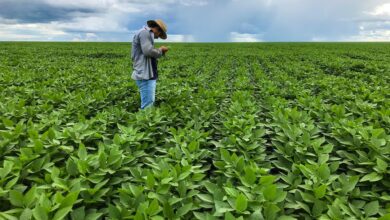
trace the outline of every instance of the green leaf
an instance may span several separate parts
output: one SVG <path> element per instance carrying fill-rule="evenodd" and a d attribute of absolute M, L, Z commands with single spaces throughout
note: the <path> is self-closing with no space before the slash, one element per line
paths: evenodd
<path fill-rule="evenodd" d="M 10 129 L 13 128 L 14 124 L 15 123 L 11 120 L 7 118 L 2 118 L 3 123 L 5 126 L 5 127 Z"/>
<path fill-rule="evenodd" d="M 196 196 L 200 198 L 201 200 L 209 203 L 213 203 L 214 201 L 212 196 L 208 194 L 197 194 Z"/>
<path fill-rule="evenodd" d="M 151 217 L 151 220 L 164 220 L 164 218 L 160 216 L 155 216 Z"/>
<path fill-rule="evenodd" d="M 264 220 L 264 218 L 261 212 L 261 210 L 257 210 L 251 214 L 248 219 L 249 220 Z"/>
<path fill-rule="evenodd" d="M 52 184 L 54 187 L 57 187 L 64 190 L 68 191 L 69 189 L 67 183 L 65 179 L 56 178 L 52 180 L 55 182 Z"/>
<path fill-rule="evenodd" d="M 172 208 L 167 201 L 166 203 L 165 201 L 163 208 L 164 217 L 166 217 L 168 219 L 173 219 L 174 217 L 174 213 Z"/>
<path fill-rule="evenodd" d="M 236 197 L 238 196 L 238 191 L 236 189 L 228 187 L 224 187 L 224 189 L 229 196 Z"/>
<path fill-rule="evenodd" d="M 178 217 L 181 217 L 188 213 L 191 209 L 193 204 L 191 203 L 187 203 L 189 204 L 186 204 L 178 209 L 177 214 Z"/>
<path fill-rule="evenodd" d="M 63 145 L 58 148 L 61 149 L 65 151 L 65 152 L 69 154 L 73 152 L 74 151 L 74 147 L 72 146 L 67 146 Z"/>
<path fill-rule="evenodd" d="M 168 177 L 161 180 L 162 185 L 163 184 L 167 184 L 172 180 L 174 179 L 172 177 Z"/>
<path fill-rule="evenodd" d="M 276 178 L 275 176 L 271 175 L 265 175 L 267 176 L 262 176 L 260 179 L 260 184 L 263 185 L 269 185 L 273 184 Z"/>
<path fill-rule="evenodd" d="M 168 201 L 171 206 L 183 200 L 183 198 L 181 198 L 173 197 L 168 200 Z"/>
<path fill-rule="evenodd" d="M 149 189 L 152 189 L 153 188 L 155 184 L 155 180 L 154 175 L 150 172 L 149 171 L 146 179 L 146 184 Z"/>
<path fill-rule="evenodd" d="M 67 215 L 72 209 L 72 207 L 70 206 L 68 207 L 62 208 L 58 210 L 55 214 L 53 218 L 53 220 L 60 220 L 64 219 Z"/>
<path fill-rule="evenodd" d="M 77 154 L 80 159 L 82 160 L 86 160 L 87 156 L 87 151 L 83 143 L 80 143 L 79 145 L 78 154 Z"/>
<path fill-rule="evenodd" d="M 196 151 L 199 147 L 199 142 L 195 141 L 192 141 L 188 146 L 189 151 L 192 152 Z"/>
<path fill-rule="evenodd" d="M 329 154 L 320 154 L 318 157 L 318 163 L 321 164 L 326 163 L 329 159 Z"/>
<path fill-rule="evenodd" d="M 129 185 L 130 189 L 130 190 L 135 197 L 138 197 L 143 191 L 142 187 L 140 187 L 133 185 Z"/>
<path fill-rule="evenodd" d="M 378 219 L 379 220 L 389 220 L 390 218 L 390 213 L 389 213 L 387 214 L 386 214 Z"/>
<path fill-rule="evenodd" d="M 263 193 L 264 198 L 268 201 L 274 201 L 276 199 L 277 195 L 277 189 L 276 185 L 272 184 L 273 185 L 269 185 L 264 188 Z"/>
<path fill-rule="evenodd" d="M 316 200 L 314 196 L 310 193 L 308 193 L 304 191 L 299 191 L 299 193 L 300 193 L 302 197 L 305 202 L 314 203 L 315 199 Z"/>
<path fill-rule="evenodd" d="M 314 217 L 316 217 L 320 216 L 323 212 L 323 211 L 327 209 L 326 205 L 328 204 L 320 200 L 315 200 L 314 203 L 312 210 L 312 213 Z"/>
<path fill-rule="evenodd" d="M 379 210 L 379 202 L 377 201 L 373 201 L 365 205 L 364 209 L 366 216 L 372 216 L 377 214 Z"/>
<path fill-rule="evenodd" d="M 100 218 L 103 214 L 104 213 L 91 213 L 87 215 L 85 219 L 86 220 L 96 220 Z"/>
<path fill-rule="evenodd" d="M 239 158 L 236 165 L 237 171 L 242 172 L 244 168 L 245 164 L 244 158 L 243 157 L 239 157 Z"/>
<path fill-rule="evenodd" d="M 70 173 L 68 174 L 75 176 L 73 175 L 77 175 L 79 170 L 78 169 L 76 162 L 71 158 L 69 158 L 66 163 L 66 167 L 67 173 Z"/>
<path fill-rule="evenodd" d="M 18 191 L 14 190 L 11 190 L 9 193 L 10 198 L 9 198 L 12 205 L 16 206 L 17 207 L 23 207 L 24 205 L 24 198 L 22 193 Z"/>
<path fill-rule="evenodd" d="M 296 220 L 296 218 L 289 216 L 284 215 L 279 217 L 278 216 L 277 220 Z"/>
<path fill-rule="evenodd" d="M 343 179 L 344 181 L 342 182 L 343 186 L 342 189 L 343 193 L 347 193 L 352 191 L 355 187 L 359 180 L 359 176 L 340 176 L 340 180 Z"/>
<path fill-rule="evenodd" d="M 274 200 L 273 201 L 274 203 L 278 203 L 284 201 L 287 195 L 287 192 L 280 189 L 277 189 L 276 196 Z"/>
<path fill-rule="evenodd" d="M 319 177 L 323 180 L 328 180 L 328 179 L 330 175 L 330 170 L 327 164 L 324 164 L 320 165 L 320 166 L 318 170 Z"/>
<path fill-rule="evenodd" d="M 107 154 L 103 151 L 102 150 L 99 154 L 99 163 L 101 168 L 107 168 L 107 159 L 108 161 L 107 157 Z"/>
<path fill-rule="evenodd" d="M 121 215 L 122 217 L 120 210 L 115 206 L 110 204 L 108 208 L 109 214 L 110 219 L 121 219 Z"/>
<path fill-rule="evenodd" d="M 2 220 L 6 219 L 7 220 L 20 220 L 16 217 L 15 217 L 12 215 L 5 212 L 0 212 L 0 219 Z"/>
<path fill-rule="evenodd" d="M 375 182 L 380 180 L 384 177 L 383 176 L 378 174 L 379 173 L 373 172 L 371 173 L 366 175 L 359 181 L 362 182 L 368 181 L 371 182 Z"/>
<path fill-rule="evenodd" d="M 236 204 L 235 202 L 236 207 L 235 207 L 238 212 L 242 212 L 246 210 L 247 208 L 247 204 L 248 202 L 246 196 L 244 194 L 240 193 L 237 197 L 236 200 Z"/>
<path fill-rule="evenodd" d="M 5 189 L 10 189 L 16 184 L 19 179 L 19 176 L 17 176 L 15 177 L 8 182 L 5 187 Z"/>
<path fill-rule="evenodd" d="M 6 160 L 2 163 L 4 164 L 2 169 L 1 167 L 0 170 L 0 175 L 1 179 L 4 179 L 11 171 L 13 167 L 14 163 L 11 161 Z"/>
<path fill-rule="evenodd" d="M 236 220 L 236 219 L 230 212 L 226 212 L 225 215 L 224 219 L 227 220 Z"/>
<path fill-rule="evenodd" d="M 86 161 L 84 160 L 77 160 L 77 164 L 78 172 L 76 173 L 80 172 L 81 174 L 85 174 L 87 172 L 88 166 Z"/>
<path fill-rule="evenodd" d="M 72 220 L 86 219 L 85 218 L 85 207 L 83 206 L 79 208 L 76 208 L 78 209 L 72 211 L 71 214 L 71 216 Z"/>
<path fill-rule="evenodd" d="M 390 201 L 390 195 L 384 195 L 380 197 L 379 198 L 386 201 Z"/>
<path fill-rule="evenodd" d="M 327 185 L 323 184 L 322 185 L 314 189 L 315 197 L 319 199 L 324 197 L 326 193 Z"/>
<path fill-rule="evenodd" d="M 227 212 L 235 210 L 228 204 L 228 203 L 216 200 L 214 201 L 216 213 L 213 215 L 217 216 L 221 216 L 220 215 Z"/>
<path fill-rule="evenodd" d="M 212 194 L 215 194 L 215 192 L 218 188 L 218 186 L 213 183 L 212 183 L 208 181 L 207 180 L 204 184 L 204 185 L 208 191 Z"/>
<path fill-rule="evenodd" d="M 202 220 L 217 220 L 218 218 L 208 213 L 203 214 L 203 213 L 198 212 L 194 212 L 194 215 L 197 219 Z"/>
<path fill-rule="evenodd" d="M 376 161 L 378 169 L 383 173 L 387 170 L 388 164 L 386 162 L 379 158 L 377 158 L 377 161 Z"/>
<path fill-rule="evenodd" d="M 158 214 L 160 210 L 160 207 L 157 199 L 154 199 L 149 205 L 148 209 L 147 211 L 150 216 L 152 216 Z"/>
<path fill-rule="evenodd" d="M 177 180 L 179 180 L 177 181 L 183 180 L 189 176 L 191 174 L 191 170 L 188 170 L 180 174 Z"/>
<path fill-rule="evenodd" d="M 280 208 L 274 204 L 269 203 L 269 204 L 264 207 L 264 213 L 265 219 L 270 220 L 275 219 L 277 215 L 277 214 L 280 210 Z"/>
<path fill-rule="evenodd" d="M 222 148 L 220 148 L 221 159 L 226 162 L 230 163 L 231 162 L 231 158 L 229 153 L 226 149 Z"/>
<path fill-rule="evenodd" d="M 44 220 L 48 220 L 48 215 L 45 209 L 41 206 L 36 206 L 33 211 L 33 215 L 35 219 Z"/>
<path fill-rule="evenodd" d="M 26 194 L 25 196 L 24 194 L 24 203 L 26 207 L 31 207 L 35 201 L 36 199 L 36 186 L 33 186 Z"/>
<path fill-rule="evenodd" d="M 386 140 L 384 139 L 371 138 L 371 142 L 370 140 L 371 143 L 374 147 L 379 149 L 380 147 L 386 145 Z"/>
<path fill-rule="evenodd" d="M 253 168 L 249 167 L 248 166 L 245 170 L 245 177 L 244 177 L 247 184 L 252 185 L 254 184 L 256 180 L 256 176 L 254 171 Z"/>
<path fill-rule="evenodd" d="M 299 165 L 298 166 L 300 170 L 304 176 L 309 177 L 313 176 L 312 171 L 312 170 L 308 168 L 309 167 L 302 164 L 301 164 Z"/>
<path fill-rule="evenodd" d="M 332 144 L 329 144 L 325 145 L 322 147 L 323 149 L 322 153 L 328 154 L 332 152 L 333 148 L 333 145 Z"/>
<path fill-rule="evenodd" d="M 136 212 L 136 214 L 133 219 L 136 220 L 144 220 L 144 217 L 143 217 L 145 213 L 142 212 L 145 210 L 141 210 L 140 207 L 141 206 L 139 206 Z M 114 220 L 120 220 L 117 218 L 109 217 L 112 218 Z"/>
<path fill-rule="evenodd" d="M 59 208 L 72 207 L 73 207 L 73 206 L 76 201 L 78 197 L 79 192 L 71 192 L 63 199 Z"/>
<path fill-rule="evenodd" d="M 33 214 L 31 209 L 29 208 L 25 208 L 27 209 L 24 209 L 19 218 L 21 220 L 30 220 L 32 218 L 32 214 Z"/>

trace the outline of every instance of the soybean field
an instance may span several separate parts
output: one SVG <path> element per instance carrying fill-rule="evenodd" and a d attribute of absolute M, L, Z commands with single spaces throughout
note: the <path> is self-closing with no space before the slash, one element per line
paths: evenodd
<path fill-rule="evenodd" d="M 159 73 L 155 107 L 143 111 L 139 111 L 140 99 L 138 88 L 131 78 L 132 67 L 129 43 L 0 42 L 0 219 L 76 220 L 115 219 L 210 219 L 264 219 L 268 220 L 313 219 L 390 219 L 390 43 L 170 43 L 168 54 L 159 60 Z"/>

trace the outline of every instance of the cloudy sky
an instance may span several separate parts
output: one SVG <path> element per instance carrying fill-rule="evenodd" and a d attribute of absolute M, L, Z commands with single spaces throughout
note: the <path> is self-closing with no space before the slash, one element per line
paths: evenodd
<path fill-rule="evenodd" d="M 168 24 L 168 40 L 178 42 L 244 42 L 267 41 L 390 41 L 390 0 L 0 0 L 0 41 L 130 41 L 134 32 L 145 24 L 146 20 L 158 18 L 162 19 Z"/>

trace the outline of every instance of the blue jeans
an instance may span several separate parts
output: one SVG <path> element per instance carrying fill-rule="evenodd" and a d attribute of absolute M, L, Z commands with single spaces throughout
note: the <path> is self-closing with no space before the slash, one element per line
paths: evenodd
<path fill-rule="evenodd" d="M 153 104 L 155 100 L 156 84 L 156 80 L 136 80 L 136 83 L 139 88 L 141 99 L 141 109 L 144 109 L 148 107 L 153 106 Z"/>

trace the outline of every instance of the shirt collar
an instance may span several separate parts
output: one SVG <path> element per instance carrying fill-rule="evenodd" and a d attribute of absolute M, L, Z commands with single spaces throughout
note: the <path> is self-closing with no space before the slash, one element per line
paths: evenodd
<path fill-rule="evenodd" d="M 152 30 L 151 32 L 151 28 L 146 25 L 143 26 L 144 29 L 149 31 L 152 37 L 153 40 L 154 38 L 154 34 Z"/>

